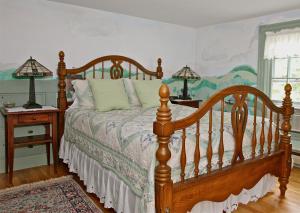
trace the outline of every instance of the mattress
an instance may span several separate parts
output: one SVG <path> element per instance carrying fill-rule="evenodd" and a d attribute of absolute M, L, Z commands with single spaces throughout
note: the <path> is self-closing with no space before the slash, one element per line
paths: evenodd
<path fill-rule="evenodd" d="M 156 137 L 153 133 L 153 122 L 156 116 L 156 108 L 145 109 L 141 108 L 136 108 L 129 110 L 117 110 L 106 112 L 99 112 L 87 109 L 70 109 L 66 111 L 64 139 L 66 143 L 70 144 L 81 152 L 98 163 L 103 168 L 113 173 L 118 178 L 127 185 L 134 195 L 140 198 L 140 212 L 148 212 L 149 208 L 154 208 L 154 188 L 154 169 L 156 165 L 155 153 L 157 148 Z M 175 183 L 180 180 L 181 131 L 177 131 L 171 136 L 169 147 L 173 156 L 168 163 L 172 170 L 172 179 Z M 234 148 L 234 141 L 231 124 L 231 113 L 224 113 L 224 147 L 225 151 L 223 161 L 225 166 L 230 164 Z M 200 173 L 206 173 L 207 158 L 205 157 L 208 140 L 208 116 L 204 116 L 200 122 L 200 153 L 201 157 L 199 167 Z M 193 161 L 195 142 L 196 126 L 193 125 L 187 129 L 186 151 L 187 155 L 186 178 L 193 176 L 194 166 Z M 220 134 L 220 121 L 221 117 L 219 111 L 213 111 L 213 122 L 212 145 L 213 149 L 212 168 L 218 168 L 218 157 L 217 153 L 219 144 Z M 250 158 L 251 154 L 251 140 L 253 128 L 253 119 L 249 115 L 243 143 L 243 153 L 246 158 Z M 171 105 L 172 115 L 173 120 L 183 118 L 195 111 L 196 109 L 179 105 Z M 257 122 L 257 137 L 259 137 L 261 126 L 258 117 Z M 266 125 L 265 133 L 269 125 Z"/>

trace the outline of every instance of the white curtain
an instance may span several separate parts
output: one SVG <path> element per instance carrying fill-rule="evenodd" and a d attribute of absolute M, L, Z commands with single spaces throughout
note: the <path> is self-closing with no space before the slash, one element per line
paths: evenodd
<path fill-rule="evenodd" d="M 264 53 L 264 59 L 283 58 L 296 56 L 300 56 L 300 28 L 294 28 L 292 29 L 287 29 L 276 32 L 266 32 L 265 48 Z"/>

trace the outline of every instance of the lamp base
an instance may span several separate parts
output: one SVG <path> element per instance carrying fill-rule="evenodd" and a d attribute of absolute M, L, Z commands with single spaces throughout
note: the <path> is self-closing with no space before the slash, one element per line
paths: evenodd
<path fill-rule="evenodd" d="M 23 105 L 23 106 L 25 109 L 29 109 L 42 108 L 42 105 L 36 103 L 32 103 L 28 102 L 28 103 Z"/>
<path fill-rule="evenodd" d="M 181 95 L 180 94 L 179 99 L 184 100 L 191 100 L 192 99 L 189 95 L 185 96 Z"/>

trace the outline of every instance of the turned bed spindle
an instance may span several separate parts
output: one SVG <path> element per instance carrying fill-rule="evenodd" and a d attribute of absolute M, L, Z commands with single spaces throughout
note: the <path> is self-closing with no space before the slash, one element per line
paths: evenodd
<path fill-rule="evenodd" d="M 129 62 L 129 79 L 131 79 L 131 64 Z"/>
<path fill-rule="evenodd" d="M 184 181 L 185 175 L 186 159 L 186 130 L 184 127 L 182 134 L 182 147 L 180 159 L 181 171 L 181 175 L 180 173 L 181 179 L 181 181 Z"/>
<path fill-rule="evenodd" d="M 220 130 L 220 134 L 219 151 L 219 159 L 218 163 L 220 170 L 222 167 L 223 163 L 224 147 L 223 133 L 224 131 L 224 97 L 221 101 L 221 119 Z"/>
<path fill-rule="evenodd" d="M 268 138 L 268 154 L 272 153 L 271 152 L 272 138 L 272 133 L 273 117 L 273 112 L 270 108 L 270 114 L 269 123 Z"/>
<path fill-rule="evenodd" d="M 255 158 L 256 152 L 257 137 L 256 132 L 256 125 L 257 125 L 256 121 L 257 107 L 257 96 L 255 96 L 254 103 L 254 108 L 253 123 L 252 141 L 252 158 Z"/>
<path fill-rule="evenodd" d="M 260 142 L 260 155 L 263 155 L 264 151 L 265 135 L 264 131 L 265 121 L 265 103 L 263 100 L 262 111 L 262 116 L 261 127 Z"/>
<path fill-rule="evenodd" d="M 279 113 L 277 113 L 276 123 L 275 136 L 274 135 L 275 139 L 274 137 L 275 143 L 275 149 L 278 150 L 279 146 Z"/>
<path fill-rule="evenodd" d="M 104 79 L 104 70 L 105 72 L 104 67 L 104 62 L 101 63 L 102 67 L 101 65 L 102 74 L 101 78 Z"/>
<path fill-rule="evenodd" d="M 95 65 L 93 65 L 93 79 L 95 79 Z"/>
<path fill-rule="evenodd" d="M 209 123 L 208 138 L 207 155 L 207 172 L 209 173 L 211 172 L 212 164 L 211 166 L 212 154 L 212 115 L 213 111 L 212 113 L 212 108 L 210 108 L 209 113 Z"/>
<path fill-rule="evenodd" d="M 194 155 L 194 164 L 195 166 L 194 171 L 194 175 L 195 177 L 199 175 L 199 170 L 200 154 L 200 120 L 198 120 L 196 124 L 196 143 Z"/>

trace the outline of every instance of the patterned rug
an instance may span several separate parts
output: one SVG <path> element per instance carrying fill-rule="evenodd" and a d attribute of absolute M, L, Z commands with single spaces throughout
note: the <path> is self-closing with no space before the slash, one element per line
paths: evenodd
<path fill-rule="evenodd" d="M 100 213 L 102 212 L 93 202 L 71 176 L 62 177 L 40 182 L 18 186 L 2 190 L 0 190 L 0 213 L 25 213 L 29 212 L 36 213 L 44 212 L 67 213 L 75 213 L 79 212 L 84 213 Z"/>

